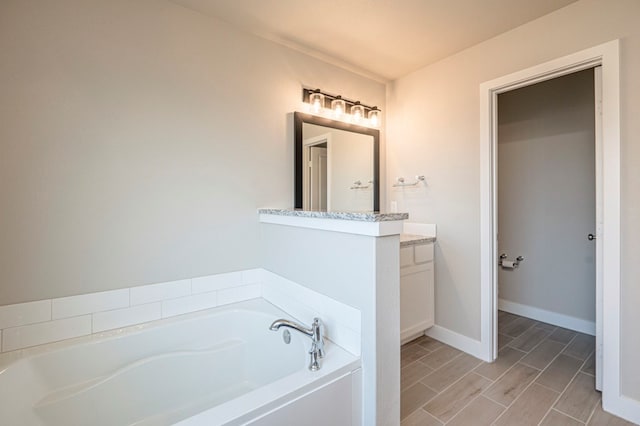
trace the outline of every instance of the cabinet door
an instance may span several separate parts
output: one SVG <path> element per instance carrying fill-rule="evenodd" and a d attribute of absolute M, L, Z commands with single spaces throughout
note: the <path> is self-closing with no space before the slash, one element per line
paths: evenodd
<path fill-rule="evenodd" d="M 401 300 L 401 313 L 400 317 L 401 329 L 401 339 L 403 340 L 425 330 L 433 324 L 433 268 L 432 264 L 428 264 L 426 268 L 418 272 L 408 274 L 401 276 L 400 296 Z"/>

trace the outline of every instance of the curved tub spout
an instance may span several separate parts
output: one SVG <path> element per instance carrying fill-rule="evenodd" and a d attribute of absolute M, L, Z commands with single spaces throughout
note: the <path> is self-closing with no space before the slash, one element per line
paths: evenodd
<path fill-rule="evenodd" d="M 321 367 L 320 359 L 324 358 L 324 341 L 323 337 L 324 331 L 324 326 L 322 322 L 319 318 L 314 318 L 314 320 L 311 328 L 308 328 L 300 324 L 284 319 L 275 320 L 270 326 L 270 330 L 277 331 L 282 327 L 293 329 L 309 337 L 312 341 L 312 345 L 309 351 L 310 359 L 309 369 L 312 371 L 318 371 Z"/>

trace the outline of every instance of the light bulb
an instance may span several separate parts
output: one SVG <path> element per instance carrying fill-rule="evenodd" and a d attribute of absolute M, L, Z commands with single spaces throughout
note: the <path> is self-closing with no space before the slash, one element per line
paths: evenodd
<path fill-rule="evenodd" d="M 331 102 L 331 106 L 333 110 L 333 112 L 336 118 L 340 118 L 345 112 L 345 101 L 340 97 L 342 96 L 338 96 Z"/>
<path fill-rule="evenodd" d="M 313 111 L 313 112 L 317 113 L 321 112 L 324 106 L 324 95 L 317 90 L 314 92 L 310 93 L 309 98 L 309 102 Z"/>
<path fill-rule="evenodd" d="M 371 125 L 375 127 L 378 127 L 380 123 L 380 110 L 377 109 L 377 107 L 374 107 L 369 111 L 368 116 Z"/>
<path fill-rule="evenodd" d="M 364 107 L 358 102 L 357 102 L 352 106 L 350 111 L 354 121 L 356 122 L 360 122 L 364 117 Z"/>

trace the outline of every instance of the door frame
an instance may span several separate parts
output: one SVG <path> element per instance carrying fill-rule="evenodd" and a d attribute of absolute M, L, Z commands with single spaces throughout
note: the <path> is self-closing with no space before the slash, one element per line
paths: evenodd
<path fill-rule="evenodd" d="M 307 147 L 310 158 L 309 164 L 310 174 L 309 196 L 310 198 L 311 210 L 330 211 L 331 208 L 329 204 L 330 200 L 330 196 L 328 195 L 329 187 L 328 176 L 329 168 L 327 163 L 328 161 L 328 151 L 327 147 L 321 147 L 317 145 L 311 145 Z M 322 194 L 324 191 L 324 206 L 322 203 Z M 324 157 L 324 167 L 322 167 L 322 160 Z M 322 180 L 324 180 L 324 188 L 322 188 Z M 314 201 L 318 202 L 314 207 Z"/>
<path fill-rule="evenodd" d="M 332 136 L 330 132 L 308 138 L 302 141 L 302 188 L 306 188 L 307 191 L 302 190 L 303 210 L 310 210 L 309 199 L 305 194 L 310 195 L 310 184 L 311 180 L 309 168 L 310 156 L 310 147 L 326 143 L 327 147 L 327 210 L 330 210 L 330 193 L 331 175 L 330 171 L 331 165 L 331 145 Z"/>
<path fill-rule="evenodd" d="M 602 168 L 596 171 L 596 186 L 601 182 L 603 223 L 601 229 L 596 229 L 596 236 L 602 247 L 602 259 L 596 259 L 597 268 L 601 266 L 601 285 L 596 284 L 596 330 L 602 330 L 602 336 L 597 336 L 602 343 L 603 408 L 629 419 L 636 407 L 620 393 L 620 156 L 620 105 L 619 40 L 609 42 L 482 83 L 480 87 L 480 182 L 481 306 L 481 355 L 484 360 L 491 362 L 497 357 L 497 269 L 498 265 L 497 248 L 497 96 L 501 93 L 593 67 L 602 66 L 602 145 L 596 147 L 596 162 L 600 161 Z"/>

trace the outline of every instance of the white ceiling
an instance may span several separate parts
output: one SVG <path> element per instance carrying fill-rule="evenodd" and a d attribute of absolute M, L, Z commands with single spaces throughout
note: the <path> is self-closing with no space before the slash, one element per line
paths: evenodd
<path fill-rule="evenodd" d="M 381 81 L 392 80 L 572 3 L 577 0 L 170 0 L 176 3 L 235 25 L 244 30 Z"/>

